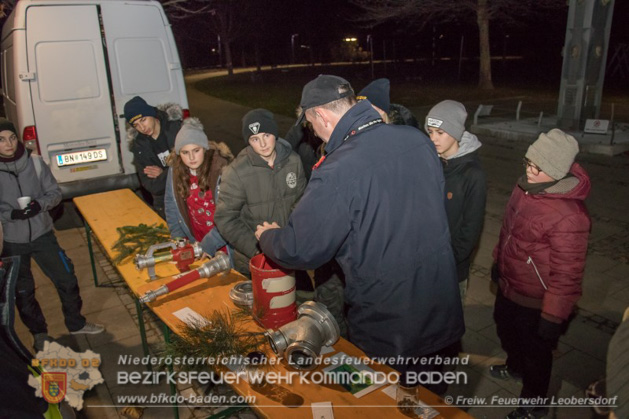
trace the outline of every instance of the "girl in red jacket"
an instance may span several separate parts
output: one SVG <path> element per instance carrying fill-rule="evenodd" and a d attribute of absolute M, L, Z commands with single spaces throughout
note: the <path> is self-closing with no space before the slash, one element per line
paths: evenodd
<path fill-rule="evenodd" d="M 521 406 L 509 414 L 507 418 L 537 418 L 546 414 L 546 409 L 538 406 L 548 405 L 547 393 L 552 369 L 552 352 L 580 295 L 591 222 L 584 201 L 590 190 L 590 180 L 585 170 L 573 161 L 579 149 L 576 139 L 557 128 L 541 135 L 528 149 L 524 161 L 526 173 L 519 179 L 507 205 L 498 244 L 494 250 L 494 264 L 491 277 L 499 283 L 494 313 L 498 336 L 507 355 L 506 364 L 489 367 L 493 377 L 522 379 Z"/>

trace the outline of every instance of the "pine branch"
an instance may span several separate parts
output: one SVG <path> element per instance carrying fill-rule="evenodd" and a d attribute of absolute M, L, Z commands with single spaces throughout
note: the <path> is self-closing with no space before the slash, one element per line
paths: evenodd
<path fill-rule="evenodd" d="M 244 329 L 243 324 L 245 317 L 233 312 L 214 310 L 206 321 L 202 321 L 186 324 L 180 335 L 174 338 L 166 345 L 166 355 L 175 358 L 209 358 L 218 359 L 219 357 L 244 356 L 259 349 L 265 341 L 263 332 L 251 332 Z M 183 369 L 207 368 L 207 365 L 197 365 L 193 362 L 193 365 L 182 365 Z"/>
<path fill-rule="evenodd" d="M 138 254 L 143 254 L 147 252 L 150 246 L 168 241 L 170 240 L 170 234 L 167 228 L 162 224 L 158 225 L 154 224 L 150 226 L 143 224 L 136 226 L 125 226 L 117 228 L 120 238 L 113 244 L 111 249 L 117 252 L 118 256 L 114 258 L 113 263 L 118 265 L 128 258 Z"/>

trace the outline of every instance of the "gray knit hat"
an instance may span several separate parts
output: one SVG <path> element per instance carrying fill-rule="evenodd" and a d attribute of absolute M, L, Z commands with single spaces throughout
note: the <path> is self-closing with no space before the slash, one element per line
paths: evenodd
<path fill-rule="evenodd" d="M 553 129 L 547 133 L 542 133 L 534 143 L 530 145 L 525 157 L 538 166 L 542 171 L 555 180 L 563 179 L 569 171 L 579 150 L 578 141 L 572 136 L 567 134 L 559 129 Z"/>
<path fill-rule="evenodd" d="M 260 109 L 255 109 L 247 113 L 242 120 L 242 134 L 244 139 L 247 144 L 249 143 L 249 139 L 252 135 L 256 135 L 259 133 L 266 133 L 274 135 L 277 139 L 278 135 L 278 127 L 273 115 L 273 113 L 265 109 L 258 108 Z"/>
<path fill-rule="evenodd" d="M 427 114 L 424 127 L 427 133 L 429 127 L 436 128 L 444 131 L 458 141 L 461 141 L 461 139 L 465 130 L 465 121 L 467 117 L 467 111 L 462 103 L 451 100 L 444 100 L 433 107 Z"/>
<path fill-rule="evenodd" d="M 203 126 L 197 118 L 192 117 L 185 120 L 176 136 L 174 148 L 176 154 L 179 155 L 181 148 L 187 145 L 194 144 L 202 147 L 207 150 L 209 149 L 209 143 L 207 135 L 204 133 Z"/>

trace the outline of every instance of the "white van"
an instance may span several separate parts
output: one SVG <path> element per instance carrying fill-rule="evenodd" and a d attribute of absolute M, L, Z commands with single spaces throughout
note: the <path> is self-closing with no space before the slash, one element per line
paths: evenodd
<path fill-rule="evenodd" d="M 19 0 L 4 24 L 1 43 L 2 89 L 6 116 L 16 125 L 26 146 L 37 151 L 49 165 L 62 190 L 64 198 L 125 187 L 137 188 L 139 184 L 126 138 L 124 104 L 137 94 L 153 105 L 170 102 L 180 104 L 186 118 L 188 105 L 181 65 L 169 22 L 159 1 L 97 0 Z"/>

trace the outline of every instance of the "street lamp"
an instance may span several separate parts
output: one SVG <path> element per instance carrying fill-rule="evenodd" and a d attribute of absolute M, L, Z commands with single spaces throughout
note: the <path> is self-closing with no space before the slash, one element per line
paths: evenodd
<path fill-rule="evenodd" d="M 291 35 L 291 64 L 294 64 L 295 62 L 295 38 L 299 36 L 299 34 L 297 33 Z"/>

